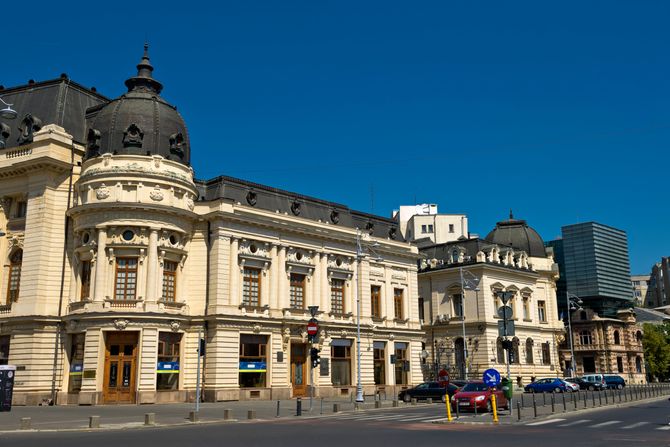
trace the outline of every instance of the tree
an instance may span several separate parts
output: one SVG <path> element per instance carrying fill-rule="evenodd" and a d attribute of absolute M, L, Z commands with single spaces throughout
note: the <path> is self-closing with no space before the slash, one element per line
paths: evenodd
<path fill-rule="evenodd" d="M 657 325 L 646 323 L 643 326 L 644 333 L 643 338 L 643 344 L 645 360 L 647 365 L 647 373 L 650 377 L 654 377 L 663 380 L 670 378 L 670 324 Z"/>

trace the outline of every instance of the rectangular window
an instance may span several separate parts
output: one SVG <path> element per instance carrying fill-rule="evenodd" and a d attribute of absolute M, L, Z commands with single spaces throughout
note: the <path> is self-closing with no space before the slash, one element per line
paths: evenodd
<path fill-rule="evenodd" d="M 69 374 L 68 393 L 78 393 L 81 389 L 83 370 L 84 355 L 85 335 L 84 333 L 80 333 L 71 335 L 71 348 L 69 354 L 70 367 Z"/>
<path fill-rule="evenodd" d="M 456 294 L 452 295 L 452 299 L 454 316 L 457 317 L 463 317 L 463 303 L 462 296 L 459 292 L 459 294 Z"/>
<path fill-rule="evenodd" d="M 245 267 L 243 271 L 243 291 L 242 304 L 253 307 L 260 307 L 260 295 L 261 287 L 260 280 L 261 274 L 260 269 L 250 268 Z"/>
<path fill-rule="evenodd" d="M 449 233 L 454 233 L 454 224 L 449 224 Z"/>
<path fill-rule="evenodd" d="M 545 365 L 549 365 L 551 362 L 550 350 L 550 346 L 549 342 L 548 342 L 541 344 L 542 348 L 542 363 Z"/>
<path fill-rule="evenodd" d="M 387 343 L 383 342 L 373 341 L 374 351 L 373 355 L 374 363 L 374 380 L 376 385 L 382 385 L 386 384 L 385 367 L 385 349 Z"/>
<path fill-rule="evenodd" d="M 163 270 L 163 279 L 162 300 L 166 302 L 175 302 L 176 295 L 176 284 L 177 262 L 171 261 L 164 261 Z"/>
<path fill-rule="evenodd" d="M 261 388 L 266 387 L 267 367 L 267 354 L 268 336 L 261 335 L 240 334 L 240 341 L 239 368 L 239 383 L 241 388 Z"/>
<path fill-rule="evenodd" d="M 545 301 L 538 301 L 538 317 L 540 322 L 546 322 L 546 312 Z"/>
<path fill-rule="evenodd" d="M 395 318 L 400 320 L 404 319 L 403 306 L 403 289 L 394 289 L 394 308 Z"/>
<path fill-rule="evenodd" d="M 381 318 L 381 286 L 371 286 L 371 316 L 375 318 Z"/>
<path fill-rule="evenodd" d="M 332 384 L 338 386 L 346 386 L 351 385 L 351 340 L 345 339 L 333 339 L 331 342 L 331 376 Z"/>
<path fill-rule="evenodd" d="M 624 373 L 624 371 L 623 358 L 619 356 L 617 358 L 617 369 L 618 373 Z"/>
<path fill-rule="evenodd" d="M 336 279 L 332 279 L 331 286 L 331 312 L 335 314 L 344 314 L 345 310 L 344 303 L 344 280 Z"/>
<path fill-rule="evenodd" d="M 422 234 L 423 232 L 424 234 L 427 233 L 427 225 L 421 225 Z"/>
<path fill-rule="evenodd" d="M 290 307 L 296 309 L 304 309 L 305 282 L 305 275 L 295 274 L 290 274 Z"/>
<path fill-rule="evenodd" d="M 179 389 L 180 359 L 180 346 L 182 334 L 178 333 L 164 332 L 160 332 L 159 336 L 157 364 L 157 390 L 171 391 Z"/>
<path fill-rule="evenodd" d="M 418 302 L 418 309 L 419 319 L 423 321 L 425 319 L 424 316 L 424 299 L 421 297 L 419 297 Z"/>
<path fill-rule="evenodd" d="M 81 288 L 80 299 L 84 300 L 90 297 L 91 273 L 91 261 L 83 261 L 81 267 Z"/>
<path fill-rule="evenodd" d="M 395 342 L 395 381 L 396 385 L 403 385 L 408 384 L 409 368 L 408 348 L 408 343 Z"/>
<path fill-rule="evenodd" d="M 136 298 L 137 276 L 137 258 L 117 258 L 116 265 L 115 298 L 115 300 L 133 300 Z"/>
<path fill-rule="evenodd" d="M 434 229 L 433 225 L 431 224 L 429 225 L 428 226 L 428 233 L 433 233 Z"/>
<path fill-rule="evenodd" d="M 23 218 L 26 216 L 27 208 L 27 202 L 25 201 L 17 201 L 16 206 L 16 213 L 15 217 L 18 218 Z"/>
<path fill-rule="evenodd" d="M 0 336 L 0 365 L 6 365 L 8 364 L 10 349 L 10 342 L 11 336 L 7 335 L 3 335 L 5 336 Z"/>

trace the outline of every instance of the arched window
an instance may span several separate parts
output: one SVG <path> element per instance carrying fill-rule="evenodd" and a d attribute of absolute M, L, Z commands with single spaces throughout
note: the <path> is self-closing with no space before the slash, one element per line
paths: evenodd
<path fill-rule="evenodd" d="M 585 311 L 581 311 L 580 315 L 580 319 L 583 320 L 587 320 L 587 313 Z"/>
<path fill-rule="evenodd" d="M 642 333 L 641 331 L 637 331 L 636 334 L 636 339 L 638 343 L 641 343 L 643 338 Z"/>
<path fill-rule="evenodd" d="M 636 372 L 638 373 L 642 373 L 642 361 L 640 356 L 636 356 L 635 362 L 636 368 Z"/>
<path fill-rule="evenodd" d="M 23 251 L 20 249 L 14 252 L 10 258 L 10 263 L 8 276 L 7 305 L 17 301 L 19 296 L 20 282 L 22 263 L 22 257 Z"/>
<path fill-rule="evenodd" d="M 498 337 L 496 345 L 497 355 L 497 363 L 500 364 L 505 364 L 505 353 L 502 342 L 503 342 L 502 338 Z"/>
<path fill-rule="evenodd" d="M 586 330 L 582 330 L 579 334 L 580 343 L 583 345 L 591 345 L 593 340 L 592 339 L 592 335 L 590 331 Z"/>
<path fill-rule="evenodd" d="M 614 334 L 614 344 L 616 345 L 621 345 L 620 334 L 618 330 L 615 330 L 613 336 Z"/>
<path fill-rule="evenodd" d="M 526 363 L 529 364 L 534 364 L 533 353 L 534 342 L 532 338 L 527 338 L 525 347 L 526 351 Z"/>
<path fill-rule="evenodd" d="M 451 262 L 454 263 L 458 263 L 459 261 L 459 254 L 458 250 L 454 249 L 451 254 Z"/>
<path fill-rule="evenodd" d="M 512 341 L 513 359 L 513 363 L 516 364 L 520 364 L 519 349 L 520 340 L 516 337 L 514 337 Z"/>

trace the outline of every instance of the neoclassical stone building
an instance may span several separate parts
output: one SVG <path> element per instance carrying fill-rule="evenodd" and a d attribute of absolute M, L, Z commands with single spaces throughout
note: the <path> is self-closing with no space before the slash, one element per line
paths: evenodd
<path fill-rule="evenodd" d="M 191 149 L 185 123 L 174 107 L 160 97 L 162 86 L 154 77 L 146 50 L 136 76 L 125 81 L 129 91 L 113 101 L 66 78 L 1 90 L 0 96 L 18 110 L 17 119 L 0 118 L 0 197 L 2 201 L 0 251 L 4 261 L 0 282 L 7 298 L 0 308 L 0 362 L 16 365 L 15 404 L 35 404 L 54 398 L 58 404 L 148 403 L 191 400 L 195 396 L 199 335 L 206 341 L 206 354 L 202 359 L 203 390 L 206 400 L 275 399 L 305 395 L 313 385 L 317 396 L 346 396 L 355 391 L 357 373 L 356 326 L 358 294 L 361 307 L 361 373 L 365 395 L 382 388 L 389 394 L 422 380 L 420 365 L 422 335 L 419 319 L 417 273 L 418 250 L 402 238 L 392 220 L 351 210 L 345 206 L 224 176 L 206 181 L 197 180 L 190 165 Z M 306 325 L 310 317 L 308 306 L 318 306 L 319 332 L 315 342 L 323 362 L 311 375 Z M 366 254 L 374 243 L 374 259 Z"/>
<path fill-rule="evenodd" d="M 514 219 L 510 214 L 510 219 L 501 222 L 483 239 L 462 238 L 457 241 L 423 247 L 420 252 L 424 256 L 419 271 L 419 295 L 426 338 L 424 371 L 427 376 L 435 375 L 440 368 L 450 371 L 452 377 L 480 379 L 487 368 L 496 368 L 505 376 L 508 360 L 498 328 L 501 319 L 497 311 L 503 304 L 496 292 L 512 292 L 509 304 L 513 312 L 511 318 L 515 326 L 515 335 L 509 337 L 514 355 L 510 368 L 511 379 L 518 385 L 528 384 L 533 377 L 556 377 L 561 375 L 558 347 L 564 338 L 564 327 L 558 316 L 555 283 L 558 273 L 550 248 L 546 250 L 540 235 L 522 220 Z"/>

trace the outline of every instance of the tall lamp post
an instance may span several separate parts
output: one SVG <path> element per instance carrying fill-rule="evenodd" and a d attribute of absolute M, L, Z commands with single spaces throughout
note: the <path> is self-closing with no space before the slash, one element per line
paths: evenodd
<path fill-rule="evenodd" d="M 480 279 L 469 271 L 465 271 L 460 266 L 459 270 L 461 290 L 460 312 L 461 314 L 462 330 L 463 344 L 464 380 L 468 380 L 468 364 L 467 359 L 468 355 L 466 339 L 465 318 L 464 307 L 465 293 L 465 289 L 478 291 L 479 290 L 478 286 Z M 467 280 L 464 276 L 464 274 L 469 274 L 471 278 Z"/>
<path fill-rule="evenodd" d="M 576 361 L 574 353 L 573 340 L 573 336 L 571 328 L 571 313 L 573 309 L 576 310 L 580 308 L 583 301 L 577 296 L 566 291 L 566 301 L 568 317 L 568 329 L 569 343 L 571 355 L 571 364 L 568 377 L 572 377 L 574 375 L 573 372 L 576 371 L 575 365 Z"/>
<path fill-rule="evenodd" d="M 356 258 L 357 262 L 356 271 L 356 282 L 355 286 L 356 292 L 356 302 L 357 310 L 356 314 L 357 334 L 356 343 L 357 365 L 357 376 L 356 399 L 356 403 L 364 402 L 361 374 L 361 351 L 360 347 L 361 341 L 361 329 L 360 324 L 361 304 L 359 287 L 360 283 L 361 261 L 368 254 L 363 250 L 362 241 L 362 232 L 357 228 L 356 239 Z M 380 245 L 375 242 L 372 246 L 367 248 L 374 253 L 373 249 L 371 248 Z M 381 261 L 381 257 L 376 256 L 374 260 Z"/>

